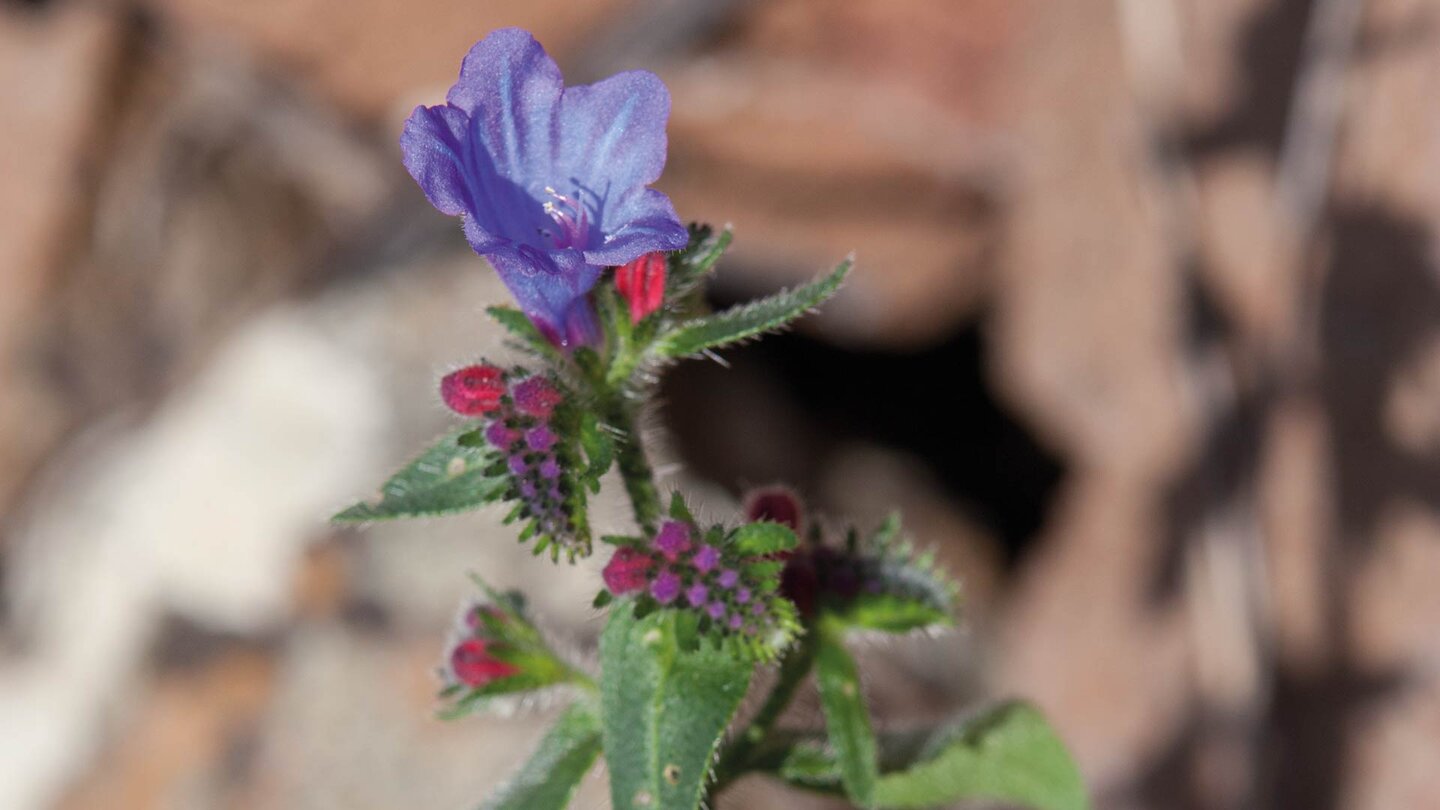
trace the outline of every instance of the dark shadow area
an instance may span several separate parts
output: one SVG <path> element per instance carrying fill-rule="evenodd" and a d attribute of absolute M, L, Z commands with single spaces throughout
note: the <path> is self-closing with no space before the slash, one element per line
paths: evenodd
<path fill-rule="evenodd" d="M 1224 403 L 1218 413 L 1210 414 L 1196 456 L 1166 489 L 1164 509 L 1166 520 L 1160 563 L 1153 577 L 1149 594 L 1156 607 L 1178 595 L 1188 544 L 1198 540 L 1208 519 L 1236 507 L 1253 493 L 1272 393 L 1264 389 L 1236 391 L 1233 401 Z M 1194 268 L 1187 275 L 1185 306 L 1187 354 L 1193 366 L 1220 360 L 1230 351 L 1236 337 L 1234 326 Z"/>
<path fill-rule="evenodd" d="M 1385 504 L 1410 499 L 1440 509 L 1440 458 L 1433 452 L 1403 447 L 1386 431 L 1386 406 L 1393 386 L 1423 348 L 1440 336 L 1440 286 L 1437 282 L 1433 237 L 1420 221 L 1375 206 L 1340 208 L 1331 216 L 1331 260 L 1320 305 L 1320 370 L 1317 383 L 1330 425 L 1342 541 L 1348 546 L 1366 543 Z"/>
<path fill-rule="evenodd" d="M 1302 58 L 1304 38 L 1315 0 L 1277 0 L 1257 14 L 1246 29 L 1239 46 L 1236 86 L 1242 89 L 1237 100 L 1220 118 L 1196 126 L 1183 140 L 1192 156 L 1202 158 L 1235 149 L 1256 148 L 1271 156 L 1277 156 L 1283 141 L 1293 93 Z"/>
<path fill-rule="evenodd" d="M 992 392 L 984 370 L 986 347 L 980 322 L 971 322 L 937 345 L 910 353 L 844 349 L 795 333 L 768 336 L 763 342 L 723 352 L 729 368 L 713 363 L 686 363 L 666 373 L 663 391 L 664 415 L 682 457 L 694 471 L 735 491 L 749 484 L 786 480 L 804 491 L 811 490 L 839 448 L 856 440 L 890 446 L 922 461 L 946 491 L 1001 539 L 1008 563 L 1016 562 L 1041 526 L 1064 471 L 1062 462 L 1041 445 Z"/>

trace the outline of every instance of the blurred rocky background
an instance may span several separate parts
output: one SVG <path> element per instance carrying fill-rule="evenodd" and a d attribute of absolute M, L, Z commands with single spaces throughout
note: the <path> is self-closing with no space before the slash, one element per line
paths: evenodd
<path fill-rule="evenodd" d="M 797 331 L 669 374 L 652 425 L 672 482 L 697 490 L 710 517 L 728 517 L 743 487 L 787 479 L 833 520 L 874 521 L 893 505 L 967 586 L 963 632 L 863 650 L 881 727 L 901 728 L 995 695 L 1028 695 L 1047 710 L 1074 749 L 1102 809 L 1400 810 L 1440 807 L 1440 267 L 1440 1 L 1425 0 L 0 0 L 0 808 L 445 808 L 470 806 L 522 759 L 553 711 L 445 724 L 433 719 L 433 666 L 469 570 L 530 593 L 544 622 L 582 658 L 594 654 L 596 565 L 557 568 L 530 559 L 490 513 L 344 532 L 324 523 L 450 422 L 433 390 L 446 367 L 503 350 L 481 310 L 505 294 L 450 221 L 431 210 L 400 167 L 396 136 L 412 105 L 441 98 L 469 44 L 502 24 L 531 28 L 576 82 L 639 66 L 661 73 L 675 96 L 665 188 L 686 218 L 734 224 L 738 239 L 710 293 L 722 305 L 808 278 L 854 248 L 860 267 L 840 299 Z M 721 807 L 832 807 L 748 780 Z M 624 528 L 624 504 L 601 501 L 599 527 Z M 604 779 L 594 776 L 578 806 L 605 806 Z"/>

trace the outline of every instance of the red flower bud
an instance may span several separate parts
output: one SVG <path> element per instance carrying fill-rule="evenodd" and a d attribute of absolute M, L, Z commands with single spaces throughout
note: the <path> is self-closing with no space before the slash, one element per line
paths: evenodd
<path fill-rule="evenodd" d="M 615 553 L 602 571 L 602 576 L 607 588 L 614 594 L 621 595 L 639 590 L 645 586 L 649 570 L 655 562 L 649 555 L 634 547 L 622 546 Z"/>
<path fill-rule="evenodd" d="M 629 304 L 632 323 L 637 323 L 660 308 L 664 300 L 667 266 L 665 255 L 660 252 L 653 252 L 644 255 L 616 269 L 615 282 L 617 289 Z"/>
<path fill-rule="evenodd" d="M 489 365 L 471 365 L 446 375 L 441 382 L 440 388 L 442 399 L 449 408 L 460 415 L 474 417 L 483 415 L 496 409 L 505 390 L 502 369 Z"/>
<path fill-rule="evenodd" d="M 451 668 L 456 678 L 462 683 L 471 687 L 479 687 L 497 679 L 519 674 L 520 670 L 512 664 L 496 659 L 488 653 L 486 641 L 476 638 L 469 638 L 458 644 L 451 654 Z"/>

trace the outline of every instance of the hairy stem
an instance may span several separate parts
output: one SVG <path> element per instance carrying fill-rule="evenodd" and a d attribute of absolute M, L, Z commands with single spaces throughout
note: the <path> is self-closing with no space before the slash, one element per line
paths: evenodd
<path fill-rule="evenodd" d="M 783 656 L 777 682 L 750 724 L 722 750 L 715 771 L 716 777 L 710 788 L 711 795 L 718 793 L 732 781 L 751 769 L 755 755 L 769 739 L 776 723 L 792 700 L 800 684 L 812 668 L 816 653 L 816 646 L 810 635 L 806 635 Z"/>
<path fill-rule="evenodd" d="M 662 513 L 659 495 L 652 469 L 636 424 L 636 415 L 633 407 L 621 400 L 611 405 L 606 415 L 608 422 L 622 434 L 617 442 L 616 462 L 632 506 L 636 521 L 645 532 L 653 532 Z"/>

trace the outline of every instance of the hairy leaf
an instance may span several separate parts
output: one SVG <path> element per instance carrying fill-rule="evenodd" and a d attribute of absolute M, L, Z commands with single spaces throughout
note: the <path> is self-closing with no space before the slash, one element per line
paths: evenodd
<path fill-rule="evenodd" d="M 580 782 L 593 765 L 601 750 L 601 734 L 599 716 L 595 707 L 576 702 L 561 715 L 520 770 L 483 805 L 483 810 L 563 810 L 568 804 Z"/>
<path fill-rule="evenodd" d="M 882 770 L 874 794 L 874 807 L 898 810 L 944 806 L 967 800 L 999 801 L 1042 810 L 1087 810 L 1090 805 L 1080 773 L 1059 738 L 1038 710 L 1022 702 L 1007 702 L 979 714 L 929 731 L 883 735 L 879 740 L 879 754 Z M 842 787 L 841 771 L 835 752 L 813 739 L 795 743 L 779 770 L 779 776 L 797 787 L 835 793 Z"/>
<path fill-rule="evenodd" d="M 474 509 L 502 497 L 508 485 L 506 478 L 486 472 L 495 459 L 489 448 L 461 444 L 459 439 L 472 431 L 471 427 L 447 435 L 394 475 L 383 486 L 378 502 L 357 504 L 335 515 L 332 521 L 350 523 L 452 514 Z"/>
<path fill-rule="evenodd" d="M 850 270 L 852 262 L 848 257 L 831 273 L 808 284 L 717 313 L 680 324 L 658 338 L 652 350 L 657 356 L 673 358 L 694 355 L 707 350 L 744 340 L 781 327 L 797 319 L 835 293 Z"/>
<path fill-rule="evenodd" d="M 710 644 L 699 643 L 689 650 L 681 638 L 684 613 L 660 609 L 638 619 L 630 602 L 616 602 L 601 640 L 603 740 L 611 780 L 612 806 L 618 810 L 691 810 L 699 806 L 715 749 L 747 689 L 753 667 Z"/>
<path fill-rule="evenodd" d="M 817 641 L 816 680 L 826 724 L 826 730 L 842 786 L 850 799 L 862 807 L 871 807 L 874 801 L 878 776 L 877 745 L 864 699 L 855 662 L 843 645 L 841 628 L 822 623 Z"/>
<path fill-rule="evenodd" d="M 729 540 L 735 547 L 737 552 L 744 556 L 763 556 L 793 549 L 798 541 L 793 531 L 787 526 L 771 522 L 756 522 L 742 525 L 733 531 Z"/>

